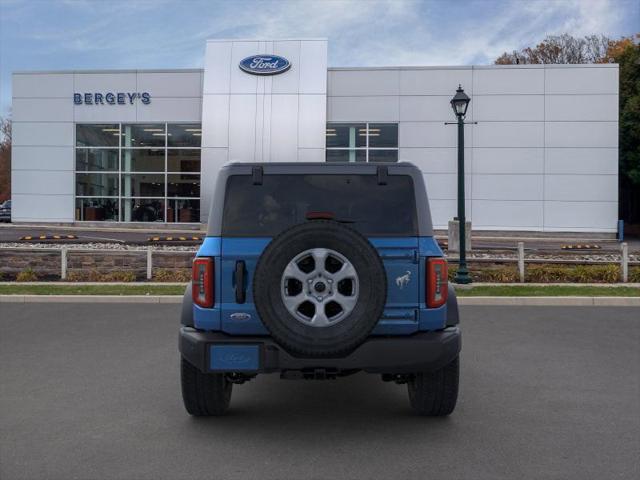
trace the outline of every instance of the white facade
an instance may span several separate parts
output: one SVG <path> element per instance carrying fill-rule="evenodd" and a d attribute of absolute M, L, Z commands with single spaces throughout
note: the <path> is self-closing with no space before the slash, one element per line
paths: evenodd
<path fill-rule="evenodd" d="M 435 227 L 443 229 L 456 212 L 456 127 L 444 123 L 454 120 L 449 101 L 460 83 L 471 98 L 467 119 L 465 138 L 467 213 L 475 229 L 498 230 L 616 232 L 618 207 L 618 65 L 544 65 L 441 67 L 327 68 L 327 40 L 216 40 L 207 42 L 204 70 L 57 72 L 14 73 L 13 88 L 13 146 L 12 177 L 13 219 L 17 222 L 47 221 L 72 222 L 76 220 L 75 124 L 89 123 L 201 122 L 202 126 L 201 179 L 201 219 L 205 219 L 217 170 L 227 161 L 323 161 L 325 157 L 325 130 L 330 123 L 389 123 L 398 125 L 398 159 L 416 163 L 425 175 Z M 275 54 L 289 59 L 292 68 L 274 76 L 251 76 L 237 67 L 242 58 L 257 54 Z M 109 105 L 74 105 L 74 92 L 149 92 L 152 101 Z"/>
<path fill-rule="evenodd" d="M 12 221 L 17 222 L 73 222 L 75 218 L 75 124 L 104 122 L 200 122 L 202 114 L 202 86 L 203 72 L 199 70 L 166 71 L 72 72 L 57 73 L 53 72 L 17 73 L 13 75 L 12 201 Z M 121 105 L 74 105 L 73 98 L 74 92 L 101 92 L 105 91 L 120 92 L 154 91 L 152 101 L 148 106 L 138 103 Z"/>
<path fill-rule="evenodd" d="M 203 130 L 202 157 L 203 205 L 208 205 L 218 169 L 228 161 L 266 162 L 273 161 L 324 161 L 327 77 L 327 40 L 234 41 L 214 40 L 207 43 L 205 59 L 202 122 Z M 270 76 L 249 75 L 238 68 L 239 61 L 257 53 L 281 55 L 291 61 L 291 68 L 283 74 Z"/>
<path fill-rule="evenodd" d="M 327 116 L 329 122 L 371 121 L 399 123 L 399 158 L 417 164 L 425 174 L 434 224 L 441 229 L 456 214 L 457 126 L 443 123 L 453 120 L 449 102 L 457 85 L 461 83 L 471 100 L 466 120 L 478 124 L 465 126 L 465 162 L 467 205 L 467 216 L 478 230 L 580 231 L 616 232 L 618 208 L 618 65 L 544 65 L 354 69 L 329 69 Z"/>

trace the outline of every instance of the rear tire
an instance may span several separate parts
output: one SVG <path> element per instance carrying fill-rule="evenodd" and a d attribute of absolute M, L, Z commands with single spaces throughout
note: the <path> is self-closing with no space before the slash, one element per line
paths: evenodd
<path fill-rule="evenodd" d="M 229 382 L 224 374 L 209 374 L 203 373 L 183 358 L 181 358 L 181 381 L 183 401 L 186 409 L 189 414 L 195 416 L 217 416 L 225 414 L 229 406 L 233 384 Z"/>
<path fill-rule="evenodd" d="M 451 414 L 454 410 L 457 402 L 459 382 L 459 357 L 456 357 L 452 362 L 440 369 L 434 372 L 424 372 L 416 374 L 408 383 L 408 390 L 410 403 L 412 407 L 418 414 L 426 416 L 445 416 Z"/>

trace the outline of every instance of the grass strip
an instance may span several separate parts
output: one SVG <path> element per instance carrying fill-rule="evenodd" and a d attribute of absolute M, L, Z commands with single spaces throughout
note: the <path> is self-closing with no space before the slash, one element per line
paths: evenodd
<path fill-rule="evenodd" d="M 185 286 L 165 285 L 111 285 L 107 284 L 99 285 L 54 285 L 56 284 L 47 285 L 11 284 L 13 285 L 0 285 L 0 295 L 7 295 L 11 294 L 20 295 L 124 295 L 182 295 L 185 290 Z"/>
<path fill-rule="evenodd" d="M 640 288 L 636 287 L 591 286 L 574 286 L 568 285 L 564 286 L 529 286 L 525 285 L 519 286 L 508 285 L 483 286 L 467 288 L 456 288 L 456 292 L 458 296 L 502 296 L 525 297 L 554 296 L 584 296 L 593 297 L 597 296 L 616 297 L 635 297 L 640 296 Z"/>

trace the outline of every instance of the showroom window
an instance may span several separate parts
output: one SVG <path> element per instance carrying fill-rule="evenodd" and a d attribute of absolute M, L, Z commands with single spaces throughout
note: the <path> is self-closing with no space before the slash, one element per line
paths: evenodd
<path fill-rule="evenodd" d="M 76 199 L 75 218 L 79 221 L 165 222 L 191 223 L 200 221 L 200 190 L 201 124 L 179 123 L 115 124 L 77 124 L 75 156 Z"/>
<path fill-rule="evenodd" d="M 326 129 L 326 162 L 398 162 L 398 124 L 392 123 L 328 123 Z"/>

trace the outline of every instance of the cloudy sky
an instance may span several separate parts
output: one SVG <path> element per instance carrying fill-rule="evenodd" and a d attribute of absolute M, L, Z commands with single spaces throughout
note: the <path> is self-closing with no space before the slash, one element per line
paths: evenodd
<path fill-rule="evenodd" d="M 568 32 L 574 35 L 605 34 L 613 38 L 640 31 L 640 0 L 355 0 L 254 1 L 175 0 L 0 0 L 0 114 L 7 115 L 11 100 L 11 72 L 23 70 L 202 67 L 206 38 L 275 38 L 324 37 L 329 39 L 329 66 L 432 65 L 489 64 L 503 52 L 534 44 L 549 34 Z"/>

